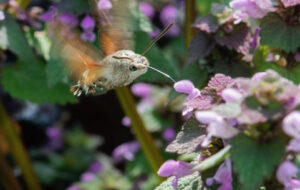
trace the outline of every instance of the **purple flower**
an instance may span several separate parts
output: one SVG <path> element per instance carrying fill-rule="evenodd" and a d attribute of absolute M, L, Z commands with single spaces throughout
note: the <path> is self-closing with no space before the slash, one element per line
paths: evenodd
<path fill-rule="evenodd" d="M 204 124 L 218 123 L 222 123 L 223 122 L 223 118 L 216 113 L 212 111 L 197 111 L 195 114 L 196 119 L 200 122 Z"/>
<path fill-rule="evenodd" d="M 84 182 L 88 182 L 94 180 L 95 178 L 95 174 L 91 172 L 87 172 L 83 173 L 80 177 L 80 180 Z"/>
<path fill-rule="evenodd" d="M 153 38 L 157 37 L 160 33 L 161 32 L 160 29 L 156 28 L 155 30 L 148 33 L 148 35 L 152 38 Z"/>
<path fill-rule="evenodd" d="M 53 19 L 57 11 L 57 8 L 53 6 L 51 6 L 49 10 L 41 15 L 40 16 L 39 18 L 43 21 L 46 22 L 51 22 Z"/>
<path fill-rule="evenodd" d="M 112 4 L 111 4 L 110 0 L 100 0 L 98 3 L 98 8 L 101 10 L 102 9 L 106 10 L 104 9 L 108 10 L 106 9 L 111 9 L 112 8 Z"/>
<path fill-rule="evenodd" d="M 176 23 L 178 12 L 178 11 L 175 6 L 170 5 L 166 5 L 162 10 L 160 14 L 160 19 L 162 23 L 164 26 L 165 27 L 172 23 L 174 23 L 174 24 L 170 30 L 168 31 L 167 35 L 170 36 L 175 36 L 179 34 L 180 30 L 179 26 Z"/>
<path fill-rule="evenodd" d="M 2 11 L 0 11 L 0 20 L 4 20 L 5 18 L 4 12 Z"/>
<path fill-rule="evenodd" d="M 98 161 L 93 162 L 91 165 L 90 165 L 88 170 L 93 173 L 99 173 L 100 172 L 102 168 L 102 164 Z"/>
<path fill-rule="evenodd" d="M 81 35 L 82 36 L 80 36 L 83 41 L 87 41 L 94 42 L 96 40 L 96 36 L 94 32 L 89 30 L 84 31 Z"/>
<path fill-rule="evenodd" d="M 259 39 L 259 34 L 261 29 L 258 27 L 257 27 L 254 32 L 254 35 L 252 40 L 250 44 L 253 49 L 256 49 Z"/>
<path fill-rule="evenodd" d="M 274 11 L 274 8 L 271 1 L 269 0 L 234 0 L 230 2 L 230 7 L 241 10 L 243 14 L 244 13 L 246 14 L 250 17 L 255 18 L 261 18 L 265 16 L 269 11 Z"/>
<path fill-rule="evenodd" d="M 299 139 L 294 139 L 290 140 L 289 144 L 287 148 L 289 151 L 300 152 L 300 139 L 298 138 Z"/>
<path fill-rule="evenodd" d="M 286 7 L 294 6 L 300 4 L 300 0 L 281 0 L 281 1 L 284 5 Z"/>
<path fill-rule="evenodd" d="M 293 111 L 284 118 L 283 123 L 283 131 L 288 135 L 294 138 L 300 138 L 300 112 L 298 111 Z"/>
<path fill-rule="evenodd" d="M 231 190 L 232 188 L 232 170 L 230 158 L 228 158 L 230 157 L 226 158 L 224 162 L 220 165 L 214 177 L 210 178 L 207 178 L 206 183 L 209 186 L 213 185 L 215 183 L 221 184 L 223 185 L 219 186 L 218 190 Z"/>
<path fill-rule="evenodd" d="M 175 7 L 171 5 L 166 5 L 168 6 L 165 6 L 162 10 L 160 14 L 160 19 L 164 26 L 166 26 L 170 24 L 171 23 L 176 21 L 178 11 Z"/>
<path fill-rule="evenodd" d="M 74 27 L 78 25 L 78 19 L 70 14 L 68 13 L 64 13 L 60 15 L 58 19 L 60 22 L 65 24 L 71 27 Z"/>
<path fill-rule="evenodd" d="M 172 182 L 172 185 L 174 189 L 176 189 L 178 181 L 178 178 L 183 177 L 187 175 L 189 175 L 193 173 L 191 164 L 180 161 L 170 160 L 166 160 L 168 161 L 164 162 L 157 173 L 159 174 L 157 175 L 164 177 L 175 176 L 175 177 Z"/>
<path fill-rule="evenodd" d="M 264 78 L 267 74 L 266 72 L 259 72 L 257 73 L 250 79 L 255 81 L 256 80 L 260 80 Z"/>
<path fill-rule="evenodd" d="M 237 134 L 238 134 L 239 131 L 233 127 L 227 124 L 221 116 L 212 111 L 197 111 L 195 114 L 196 119 L 201 123 L 206 124 L 208 124 L 207 130 L 207 134 L 201 145 L 204 147 L 208 146 L 212 137 L 217 137 L 225 139 L 227 139 L 231 138 Z"/>
<path fill-rule="evenodd" d="M 169 141 L 173 140 L 176 134 L 174 129 L 170 127 L 166 129 L 165 130 L 163 133 L 163 138 L 167 141 Z"/>
<path fill-rule="evenodd" d="M 193 83 L 191 81 L 187 80 L 183 80 L 175 83 L 174 86 L 175 91 L 182 93 L 188 94 L 188 96 L 185 101 L 186 102 L 194 98 L 195 97 L 200 95 L 200 90 L 194 87 Z M 192 116 L 193 107 L 189 106 L 187 106 L 183 109 L 182 114 L 183 116 L 189 118 L 191 116 Z"/>
<path fill-rule="evenodd" d="M 115 148 L 112 154 L 113 157 L 115 161 L 116 162 L 118 163 L 124 160 L 132 160 L 134 159 L 134 155 L 140 148 L 140 146 L 138 142 L 136 141 L 132 141 L 130 142 L 124 143 Z"/>
<path fill-rule="evenodd" d="M 300 180 L 292 178 L 298 173 L 298 169 L 292 162 L 288 161 L 285 161 L 279 166 L 276 172 L 276 175 L 279 182 L 284 185 L 285 189 L 286 190 L 292 190 L 300 188 Z"/>
<path fill-rule="evenodd" d="M 140 97 L 144 99 L 148 99 L 151 95 L 151 88 L 149 84 L 143 83 L 135 83 L 137 84 L 133 84 L 131 88 L 132 93 L 136 96 Z"/>
<path fill-rule="evenodd" d="M 139 5 L 139 9 L 147 16 L 152 19 L 155 15 L 155 11 L 151 5 L 149 3 L 145 2 L 141 2 Z"/>
<path fill-rule="evenodd" d="M 94 18 L 90 17 L 92 16 L 86 15 L 82 21 L 81 22 L 80 26 L 85 30 L 93 30 L 95 26 L 95 22 Z"/>
<path fill-rule="evenodd" d="M 65 190 L 83 190 L 81 188 L 75 185 L 73 185 L 69 187 Z"/>
<path fill-rule="evenodd" d="M 239 101 L 243 98 L 241 93 L 237 90 L 233 88 L 226 88 L 228 89 L 224 89 L 222 92 L 222 97 L 225 101 L 226 102 L 230 102 Z"/>
<path fill-rule="evenodd" d="M 47 144 L 46 143 L 46 148 L 51 150 L 55 150 L 60 149 L 63 145 L 63 141 L 62 132 L 60 128 L 55 127 L 51 127 L 51 128 L 46 129 L 46 134 L 49 140 Z"/>
<path fill-rule="evenodd" d="M 131 121 L 129 117 L 125 116 L 122 120 L 122 124 L 127 127 L 131 126 Z"/>

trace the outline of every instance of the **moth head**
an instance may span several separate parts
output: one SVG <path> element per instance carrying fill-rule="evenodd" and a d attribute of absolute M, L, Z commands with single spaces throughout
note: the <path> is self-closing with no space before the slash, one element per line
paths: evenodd
<path fill-rule="evenodd" d="M 149 68 L 149 63 L 146 57 L 136 53 L 130 50 L 120 50 L 113 54 L 112 58 L 116 60 L 117 62 L 121 62 L 119 64 L 123 66 L 123 69 L 127 71 L 132 78 L 133 80 L 139 76 L 147 72 L 148 66 Z"/>

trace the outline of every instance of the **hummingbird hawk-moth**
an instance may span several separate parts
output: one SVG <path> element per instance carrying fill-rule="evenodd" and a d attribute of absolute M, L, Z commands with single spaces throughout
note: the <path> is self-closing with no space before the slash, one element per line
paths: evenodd
<path fill-rule="evenodd" d="M 71 36 L 64 36 L 62 33 L 70 32 L 57 22 L 53 22 L 54 29 L 53 46 L 58 56 L 60 56 L 67 67 L 71 74 L 71 78 L 75 79 L 78 83 L 70 88 L 71 92 L 76 96 L 80 96 L 82 94 L 89 94 L 93 95 L 98 94 L 103 94 L 112 89 L 128 85 L 141 75 L 147 72 L 148 68 L 152 69 L 164 75 L 174 81 L 170 76 L 150 66 L 148 60 L 144 55 L 152 45 L 168 31 L 172 26 L 172 24 L 168 27 L 156 38 L 152 41 L 142 54 L 138 54 L 131 50 L 132 48 L 132 33 L 130 29 L 130 8 L 135 4 L 135 0 L 111 0 L 112 5 L 110 9 L 100 9 L 96 0 L 91 2 L 92 12 L 97 19 L 97 23 L 100 25 L 99 30 L 99 39 L 103 53 L 88 43 L 81 40 L 79 34 L 73 31 L 72 32 Z"/>

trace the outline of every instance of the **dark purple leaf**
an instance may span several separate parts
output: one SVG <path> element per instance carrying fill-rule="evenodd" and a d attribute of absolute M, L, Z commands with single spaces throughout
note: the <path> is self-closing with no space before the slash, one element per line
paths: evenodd
<path fill-rule="evenodd" d="M 195 23 L 192 25 L 196 28 L 202 31 L 204 31 L 208 33 L 215 32 L 217 31 L 219 27 L 218 22 L 215 16 L 214 16 L 210 14 L 209 14 L 205 16 L 197 19 Z"/>
<path fill-rule="evenodd" d="M 215 41 L 209 37 L 209 35 L 204 32 L 200 31 L 201 32 L 198 32 L 192 40 L 188 49 L 187 65 L 192 63 L 198 59 L 204 58 L 205 56 L 209 54 L 209 53 L 215 46 Z"/>

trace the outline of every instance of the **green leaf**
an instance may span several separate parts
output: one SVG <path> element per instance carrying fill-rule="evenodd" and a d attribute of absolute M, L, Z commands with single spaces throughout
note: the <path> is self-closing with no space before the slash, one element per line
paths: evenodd
<path fill-rule="evenodd" d="M 212 156 L 211 156 L 203 161 L 199 164 L 194 167 L 193 169 L 201 172 L 214 167 L 221 163 L 221 162 L 225 160 L 225 158 L 229 156 L 229 151 L 231 147 L 232 146 L 227 146 L 217 153 Z"/>
<path fill-rule="evenodd" d="M 179 77 L 179 71 L 177 65 L 175 62 L 171 62 L 167 60 L 163 53 L 161 49 L 154 45 L 146 54 L 146 56 L 149 61 L 150 65 L 166 73 L 175 78 L 175 79 Z M 147 33 L 143 32 L 137 32 L 135 36 L 136 47 L 135 52 L 140 53 L 145 49 L 150 42 L 151 40 Z M 147 73 L 138 78 L 142 79 L 140 80 L 153 81 L 171 81 L 162 75 L 152 70 L 148 69 Z"/>
<path fill-rule="evenodd" d="M 208 75 L 208 69 L 206 68 L 200 68 L 198 64 L 199 63 L 194 63 L 187 66 L 187 67 L 183 69 L 182 73 L 180 78 L 182 79 L 186 79 L 190 80 L 197 86 L 203 86 L 206 81 L 207 81 Z"/>
<path fill-rule="evenodd" d="M 215 42 L 209 35 L 202 31 L 199 31 L 192 40 L 188 49 L 187 64 L 190 64 L 197 60 L 197 59 L 201 59 L 208 55 L 210 52 L 215 46 Z"/>
<path fill-rule="evenodd" d="M 194 174 L 183 177 L 178 180 L 178 185 L 176 189 L 177 190 L 196 190 L 203 189 L 203 183 L 200 176 L 198 172 L 195 172 Z M 155 188 L 155 190 L 174 190 L 174 188 L 172 186 L 172 182 L 174 178 L 175 177 L 169 177 L 168 179 Z"/>
<path fill-rule="evenodd" d="M 262 20 L 261 25 L 261 33 L 260 31 L 261 39 L 261 44 L 264 45 L 268 45 L 272 47 L 276 47 L 287 51 L 296 51 L 299 46 L 300 48 L 300 25 L 299 23 L 295 24 L 289 24 L 285 22 L 283 18 L 281 18 L 279 14 L 273 13 L 269 13 L 269 14 L 265 16 Z"/>
<path fill-rule="evenodd" d="M 151 173 L 151 168 L 149 166 L 144 164 L 148 162 L 147 161 L 144 155 L 140 150 L 135 156 L 134 160 L 126 162 L 126 171 L 131 178 L 137 178 L 142 175 L 145 174 Z"/>
<path fill-rule="evenodd" d="M 45 67 L 43 64 L 37 63 L 27 64 L 20 62 L 15 68 L 9 67 L 4 68 L 2 74 L 2 79 L 1 81 L 4 88 L 10 95 L 16 98 L 23 100 L 27 100 L 38 103 L 46 102 L 53 103 L 57 103 L 64 104 L 68 102 L 75 102 L 78 100 L 70 93 L 68 85 L 63 83 L 58 83 L 52 87 L 48 87 L 46 76 Z"/>
<path fill-rule="evenodd" d="M 4 20 L 0 22 L 0 36 L 1 38 L 0 47 L 4 49 L 8 49 L 17 55 L 19 59 L 29 64 L 34 64 L 37 62 L 37 58 L 33 52 L 31 48 L 27 42 L 23 32 L 21 30 L 18 24 L 10 14 L 6 13 L 5 14 L 5 18 Z"/>
<path fill-rule="evenodd" d="M 254 140 L 243 134 L 237 136 L 232 140 L 231 157 L 233 164 L 233 168 L 239 175 L 240 182 L 244 185 L 245 189 L 257 189 L 264 179 L 271 176 L 275 168 L 280 162 L 281 158 L 283 157 L 285 148 L 283 144 L 278 140 L 273 140 L 266 143 L 261 144 Z"/>

